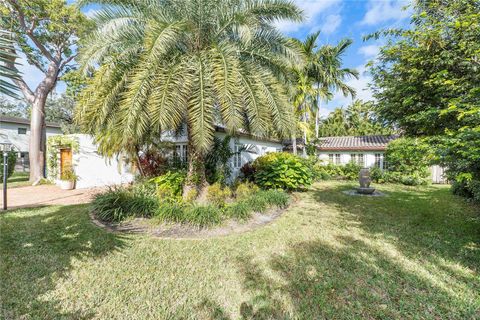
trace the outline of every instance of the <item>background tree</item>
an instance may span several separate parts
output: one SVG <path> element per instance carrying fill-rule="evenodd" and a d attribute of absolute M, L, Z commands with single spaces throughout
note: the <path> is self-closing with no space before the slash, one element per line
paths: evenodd
<path fill-rule="evenodd" d="M 449 178 L 457 184 L 459 190 L 480 200 L 480 153 L 480 76 L 480 0 L 443 1 L 439 0 L 416 1 L 410 29 L 390 30 L 376 33 L 370 37 L 378 37 L 384 35 L 391 37 L 391 41 L 381 50 L 376 63 L 372 67 L 374 94 L 378 102 L 378 111 L 382 118 L 398 127 L 408 135 L 435 137 L 434 141 L 440 145 L 440 161 L 448 167 Z"/>
<path fill-rule="evenodd" d="M 254 0 L 250 1 L 218 0 L 128 1 L 106 0 L 101 2 L 101 8 L 94 18 L 98 28 L 87 41 L 82 52 L 82 67 L 88 69 L 98 67 L 82 95 L 78 117 L 86 130 L 94 135 L 103 148 L 113 152 L 121 152 L 126 146 L 138 144 L 147 134 L 177 130 L 185 124 L 188 136 L 188 170 L 184 194 L 195 188 L 203 189 L 206 184 L 204 162 L 204 157 L 212 145 L 216 125 L 220 119 L 231 135 L 242 128 L 259 135 L 267 135 L 272 127 L 282 137 L 290 134 L 293 119 L 284 80 L 288 75 L 288 68 L 297 55 L 290 42 L 273 26 L 273 22 L 280 19 L 301 20 L 301 13 L 295 5 L 283 0 Z M 96 1 L 82 1 L 83 5 Z"/>
<path fill-rule="evenodd" d="M 364 102 L 360 100 L 356 100 L 346 108 L 337 108 L 325 119 L 320 124 L 319 134 L 321 137 L 330 136 L 342 136 L 385 135 L 389 135 L 395 133 L 395 130 L 388 124 L 381 121 L 375 112 L 375 108 L 372 102 Z"/>
<path fill-rule="evenodd" d="M 43 177 L 44 173 L 45 153 L 45 105 L 48 95 L 53 89 L 62 73 L 75 58 L 75 44 L 88 25 L 86 18 L 75 5 L 67 5 L 65 0 L 31 0 L 27 1 L 5 0 L 0 4 L 1 12 L 9 11 L 9 17 L 1 20 L 2 28 L 12 31 L 15 35 L 15 41 L 14 52 L 21 51 L 26 57 L 27 62 L 38 68 L 44 74 L 44 78 L 35 89 L 31 89 L 23 78 L 30 75 L 25 75 L 21 78 L 13 79 L 14 83 L 19 87 L 26 101 L 32 106 L 31 113 L 29 156 L 30 162 L 30 181 L 36 181 Z M 9 67 L 14 68 L 15 59 L 10 59 Z"/>

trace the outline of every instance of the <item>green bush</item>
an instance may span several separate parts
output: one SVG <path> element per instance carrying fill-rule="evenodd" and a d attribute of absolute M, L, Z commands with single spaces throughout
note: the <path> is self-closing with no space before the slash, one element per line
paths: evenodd
<path fill-rule="evenodd" d="M 158 209 L 158 199 L 142 187 L 131 188 L 121 187 L 113 187 L 105 192 L 95 196 L 91 204 L 92 210 L 100 220 L 118 222 L 130 217 L 150 217 Z"/>
<path fill-rule="evenodd" d="M 227 206 L 226 211 L 226 215 L 232 218 L 234 218 L 240 220 L 246 220 L 250 218 L 251 216 L 252 210 L 250 205 L 245 201 L 239 201 L 231 204 Z"/>
<path fill-rule="evenodd" d="M 7 179 L 10 178 L 13 173 L 15 168 L 16 158 L 16 153 L 12 151 L 9 151 L 7 157 Z M 0 152 L 0 183 L 3 183 L 4 162 L 3 152 Z"/>
<path fill-rule="evenodd" d="M 250 206 L 251 210 L 255 212 L 264 212 L 267 208 L 269 204 L 267 199 L 264 195 L 264 194 L 260 192 L 254 195 L 253 195 L 247 199 L 246 198 L 246 203 Z"/>
<path fill-rule="evenodd" d="M 261 187 L 267 189 L 275 189 L 296 190 L 309 187 L 312 182 L 312 173 L 304 159 L 289 153 L 283 152 L 278 153 L 269 153 L 256 159 L 252 164 L 255 170 L 255 182 Z"/>
<path fill-rule="evenodd" d="M 342 175 L 344 179 L 349 180 L 355 180 L 359 179 L 359 173 L 362 168 L 361 166 L 354 162 L 348 162 L 342 169 Z"/>
<path fill-rule="evenodd" d="M 181 223 L 185 222 L 186 218 L 184 214 L 184 210 L 185 208 L 183 204 L 179 203 L 161 202 L 158 207 L 154 214 L 154 218 L 162 221 L 171 222 Z"/>
<path fill-rule="evenodd" d="M 212 205 L 208 205 L 204 206 L 195 204 L 190 206 L 186 208 L 184 213 L 185 221 L 187 221 L 191 224 L 199 227 L 212 226 L 218 224 L 222 221 L 222 212 L 219 208 Z"/>
<path fill-rule="evenodd" d="M 224 207 L 227 200 L 231 195 L 231 190 L 227 187 L 222 187 L 220 183 L 218 182 L 217 182 L 207 187 L 207 194 L 206 196 L 209 203 L 218 207 Z"/>
<path fill-rule="evenodd" d="M 186 177 L 186 173 L 182 170 L 178 171 L 169 171 L 163 175 L 148 180 L 156 185 L 157 195 L 161 200 L 170 201 L 175 201 L 177 202 L 181 200 L 180 198 L 182 194 L 183 186 L 185 182 Z"/>
<path fill-rule="evenodd" d="M 248 197 L 253 194 L 257 193 L 259 191 L 259 187 L 253 183 L 248 181 L 247 182 L 241 183 L 237 186 L 235 191 L 235 195 L 237 199 L 244 199 Z"/>
<path fill-rule="evenodd" d="M 276 206 L 280 208 L 284 208 L 288 206 L 290 198 L 288 194 L 285 191 L 281 190 L 275 190 L 271 190 L 261 191 L 260 197 L 262 197 L 266 200 L 268 204 L 272 206 Z"/>

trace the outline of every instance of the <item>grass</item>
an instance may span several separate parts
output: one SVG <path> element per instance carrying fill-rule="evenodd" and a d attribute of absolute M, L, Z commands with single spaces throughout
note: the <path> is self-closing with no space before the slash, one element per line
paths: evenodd
<path fill-rule="evenodd" d="M 17 187 L 28 186 L 32 184 L 29 181 L 29 173 L 27 172 L 14 172 L 8 179 L 7 183 L 7 187 L 9 188 L 13 188 Z M 0 181 L 0 188 L 3 188 L 3 181 Z"/>
<path fill-rule="evenodd" d="M 353 184 L 338 182 L 317 183 L 309 192 L 298 194 L 299 199 L 276 222 L 249 233 L 204 240 L 164 240 L 141 235 L 109 234 L 90 223 L 87 206 L 48 207 L 13 211 L 0 215 L 0 318 L 11 319 L 146 319 L 150 318 L 163 319 L 325 319 L 478 319 L 480 315 L 480 209 L 450 194 L 447 187 L 411 187 L 386 185 L 380 187 L 389 197 L 371 198 L 347 196 L 340 191 L 351 188 Z"/>

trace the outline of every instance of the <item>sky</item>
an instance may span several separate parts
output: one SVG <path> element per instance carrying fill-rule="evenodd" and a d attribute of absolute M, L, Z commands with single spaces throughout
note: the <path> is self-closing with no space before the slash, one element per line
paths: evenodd
<path fill-rule="evenodd" d="M 357 98 L 367 101 L 372 99 L 371 91 L 367 87 L 372 78 L 368 73 L 365 66 L 369 61 L 374 59 L 384 40 L 375 40 L 363 41 L 363 36 L 385 28 L 408 26 L 410 12 L 403 9 L 409 4 L 409 0 L 292 0 L 304 11 L 305 17 L 304 21 L 300 23 L 294 23 L 286 21 L 277 21 L 277 27 L 288 36 L 304 39 L 308 34 L 321 30 L 318 45 L 329 44 L 335 44 L 343 38 L 351 38 L 354 42 L 345 55 L 343 61 L 345 67 L 354 68 L 358 70 L 360 74 L 359 79 L 351 79 L 346 82 L 357 90 Z M 33 66 L 28 65 L 23 58 L 20 69 L 26 77 L 27 82 L 33 90 L 42 78 L 42 73 Z M 349 97 L 345 98 L 338 92 L 328 104 L 323 103 L 321 113 L 324 117 L 336 107 L 345 107 L 353 101 Z M 55 90 L 57 94 L 65 91 L 65 84 L 60 81 Z M 96 8 L 91 6 L 83 9 L 85 14 L 92 15 Z"/>

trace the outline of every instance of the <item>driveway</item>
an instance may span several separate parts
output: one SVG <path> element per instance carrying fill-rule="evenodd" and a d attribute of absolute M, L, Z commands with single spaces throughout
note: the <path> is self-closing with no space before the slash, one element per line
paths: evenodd
<path fill-rule="evenodd" d="M 78 189 L 70 190 L 61 190 L 58 186 L 52 185 L 40 185 L 38 186 L 31 186 L 14 188 L 8 189 L 8 196 L 7 201 L 8 205 L 8 209 L 12 209 L 26 207 L 31 207 L 51 205 L 68 205 L 86 203 L 90 202 L 95 194 L 101 192 L 103 188 Z M 1 207 L 3 207 L 3 197 L 0 201 Z"/>

